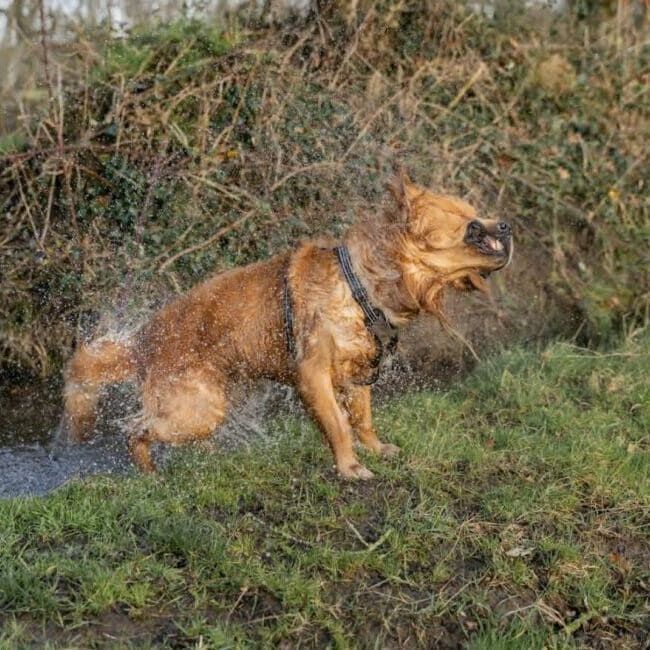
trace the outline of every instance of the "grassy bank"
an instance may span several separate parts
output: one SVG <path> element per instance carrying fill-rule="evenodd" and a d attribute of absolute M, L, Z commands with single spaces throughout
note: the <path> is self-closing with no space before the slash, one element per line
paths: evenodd
<path fill-rule="evenodd" d="M 648 190 L 642 174 L 647 162 L 647 52 L 642 31 L 589 2 L 561 15 L 512 9 L 491 21 L 453 1 L 363 2 L 324 3 L 319 12 L 272 26 L 234 16 L 214 22 L 184 21 L 136 29 L 126 38 L 90 33 L 50 51 L 50 83 L 39 91 L 51 97 L 46 105 L 25 114 L 16 131 L 0 138 L 0 363 L 47 375 L 55 371 L 91 321 L 104 316 L 123 323 L 213 271 L 264 257 L 318 232 L 336 233 L 352 221 L 357 211 L 378 209 L 388 171 L 396 159 L 406 164 L 420 183 L 468 197 L 485 212 L 516 222 L 518 251 L 504 300 L 462 320 L 478 324 L 491 317 L 511 341 L 578 332 L 583 342 L 603 342 L 628 325 L 647 319 L 649 284 L 644 255 L 650 244 Z"/>
<path fill-rule="evenodd" d="M 558 343 L 539 353 L 516 350 L 479 366 L 463 383 L 444 393 L 416 393 L 388 403 L 378 412 L 378 429 L 404 449 L 400 458 L 389 462 L 366 459 L 378 478 L 369 483 L 345 483 L 334 477 L 330 459 L 314 430 L 296 423 L 277 436 L 277 444 L 226 454 L 179 450 L 161 477 L 101 478 L 70 484 L 43 499 L 15 499 L 0 503 L 0 647 L 150 647 L 228 648 L 258 646 L 408 647 L 537 648 L 637 648 L 646 637 L 650 580 L 650 522 L 648 336 L 606 353 L 593 353 Z"/>

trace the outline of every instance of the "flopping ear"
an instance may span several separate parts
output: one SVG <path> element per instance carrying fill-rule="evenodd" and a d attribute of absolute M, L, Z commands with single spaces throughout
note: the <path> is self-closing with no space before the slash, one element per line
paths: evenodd
<path fill-rule="evenodd" d="M 456 280 L 451 283 L 452 287 L 458 290 L 465 291 L 469 291 L 478 290 L 486 294 L 490 295 L 490 288 L 485 279 L 477 273 L 472 272 L 465 276 Z"/>
<path fill-rule="evenodd" d="M 392 195 L 397 205 L 397 213 L 399 221 L 406 225 L 412 214 L 412 207 L 408 189 L 413 184 L 403 166 L 399 166 L 395 169 L 394 174 L 387 184 L 387 188 Z"/>

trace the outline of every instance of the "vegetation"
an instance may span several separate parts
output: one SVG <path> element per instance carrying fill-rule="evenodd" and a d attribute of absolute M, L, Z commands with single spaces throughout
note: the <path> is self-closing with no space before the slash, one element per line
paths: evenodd
<path fill-rule="evenodd" d="M 46 86 L 50 99 L 41 115 L 25 115 L 15 131 L 0 138 L 0 268 L 0 361 L 46 375 L 57 369 L 73 343 L 98 316 L 122 324 L 211 271 L 266 256 L 316 232 L 338 232 L 361 209 L 371 209 L 381 201 L 383 183 L 395 157 L 405 162 L 420 182 L 458 193 L 517 222 L 518 259 L 496 317 L 513 339 L 540 339 L 559 333 L 577 335 L 582 343 L 603 342 L 647 319 L 649 284 L 644 256 L 650 242 L 647 183 L 642 173 L 647 161 L 647 47 L 636 30 L 578 2 L 582 9 L 553 19 L 510 10 L 493 22 L 455 2 L 411 0 L 399 3 L 338 2 L 302 18 L 268 26 L 232 17 L 213 24 L 184 20 L 107 40 L 95 34 L 50 55 Z M 468 322 L 483 322 L 486 309 Z"/>
<path fill-rule="evenodd" d="M 403 448 L 402 456 L 390 462 L 367 458 L 377 480 L 353 485 L 335 478 L 327 451 L 315 430 L 296 419 L 270 444 L 222 454 L 179 449 L 162 475 L 155 477 L 101 478 L 71 483 L 47 497 L 0 501 L 0 618 L 2 647 L 250 647 L 391 647 L 552 648 L 640 648 L 648 626 L 650 476 L 649 472 L 650 388 L 647 381 L 648 333 L 608 353 L 588 352 L 560 343 L 538 353 L 517 349 L 478 367 L 463 384 L 445 393 L 419 392 L 390 401 L 379 412 L 378 429 Z"/>
<path fill-rule="evenodd" d="M 495 280 L 496 301 L 479 298 L 465 314 L 465 335 L 475 346 L 492 318 L 513 349 L 483 360 L 463 382 L 442 392 L 421 390 L 391 397 L 377 410 L 377 430 L 404 451 L 392 461 L 364 458 L 377 477 L 372 483 L 346 483 L 335 477 L 330 457 L 308 419 L 280 414 L 268 426 L 271 439 L 236 450 L 177 449 L 160 476 L 99 477 L 69 483 L 46 497 L 0 500 L 0 649 L 30 647 L 299 647 L 639 648 L 645 641 L 650 620 L 650 496 L 649 273 L 650 220 L 647 182 L 648 48 L 634 26 L 599 8 L 613 3 L 577 2 L 562 16 L 511 10 L 490 20 L 452 0 L 349 1 L 315 4 L 311 14 L 271 25 L 236 16 L 142 27 L 122 39 L 94 33 L 50 52 L 43 76 L 47 104 L 25 115 L 0 140 L 0 368 L 52 376 L 76 340 L 97 328 L 128 327 L 153 307 L 211 272 L 272 254 L 313 233 L 339 233 L 359 210 L 372 209 L 382 201 L 384 181 L 396 158 L 406 164 L 419 182 L 461 195 L 517 224 L 515 265 Z M 480 338 L 481 350 L 504 336 Z"/>

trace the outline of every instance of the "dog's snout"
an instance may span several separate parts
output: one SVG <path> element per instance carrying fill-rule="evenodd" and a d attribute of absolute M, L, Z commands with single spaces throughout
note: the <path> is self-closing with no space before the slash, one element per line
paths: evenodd
<path fill-rule="evenodd" d="M 508 237 L 512 235 L 512 229 L 511 225 L 506 222 L 498 222 L 496 226 L 498 237 Z"/>

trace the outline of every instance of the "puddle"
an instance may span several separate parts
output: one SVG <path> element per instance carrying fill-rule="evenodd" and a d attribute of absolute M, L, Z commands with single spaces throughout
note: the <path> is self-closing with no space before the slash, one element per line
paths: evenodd
<path fill-rule="evenodd" d="M 102 403 L 97 430 L 91 440 L 82 444 L 60 443 L 53 454 L 53 432 L 56 428 L 61 410 L 61 391 L 59 385 L 39 383 L 0 388 L 0 498 L 43 495 L 72 479 L 98 474 L 123 474 L 135 471 L 128 451 L 127 438 L 119 422 L 138 409 L 131 387 L 125 386 L 112 389 Z M 242 446 L 272 442 L 279 434 L 277 426 L 271 428 L 268 423 L 279 413 L 301 414 L 303 410 L 297 405 L 292 389 L 269 383 L 243 393 L 228 419 L 214 436 L 220 450 L 225 452 Z M 154 452 L 157 464 L 162 467 L 174 448 L 167 445 L 157 445 Z"/>
<path fill-rule="evenodd" d="M 96 474 L 124 474 L 136 471 L 129 455 L 124 424 L 129 415 L 138 412 L 133 387 L 127 385 L 111 388 L 101 403 L 97 430 L 89 442 L 78 444 L 63 442 L 52 455 L 53 433 L 57 426 L 62 406 L 60 381 L 0 386 L 0 498 L 46 494 L 69 480 Z M 243 446 L 272 444 L 283 435 L 314 435 L 310 423 L 291 388 L 270 381 L 236 388 L 227 420 L 215 433 L 216 453 L 224 453 Z M 386 365 L 373 392 L 375 405 L 394 393 L 421 388 L 420 379 L 406 365 L 396 362 Z M 157 466 L 163 467 L 174 447 L 160 444 L 153 448 Z"/>
<path fill-rule="evenodd" d="M 42 495 L 71 479 L 101 473 L 123 473 L 131 470 L 125 436 L 116 432 L 114 425 L 98 431 L 98 435 L 89 443 L 80 445 L 62 444 L 55 459 L 51 455 L 52 437 L 51 432 L 56 428 L 61 408 L 60 387 L 52 383 L 38 383 L 0 388 L 0 498 L 16 496 Z"/>

